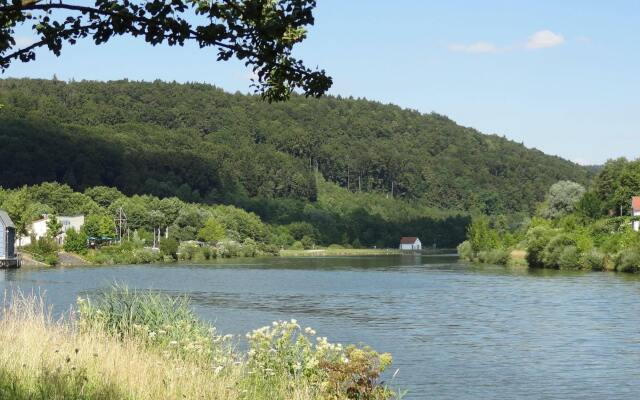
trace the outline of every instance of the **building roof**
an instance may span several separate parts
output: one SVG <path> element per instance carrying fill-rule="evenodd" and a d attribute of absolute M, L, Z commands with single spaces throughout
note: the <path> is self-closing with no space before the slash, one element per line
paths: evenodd
<path fill-rule="evenodd" d="M 636 196 L 632 197 L 632 209 L 635 211 L 640 211 L 640 196 Z"/>
<path fill-rule="evenodd" d="M 414 244 L 419 239 L 416 237 L 402 237 L 400 240 L 400 244 Z"/>
<path fill-rule="evenodd" d="M 8 214 L 5 211 L 1 210 L 0 210 L 0 222 L 3 226 L 13 228 L 15 228 L 15 226 L 12 221 Z"/>

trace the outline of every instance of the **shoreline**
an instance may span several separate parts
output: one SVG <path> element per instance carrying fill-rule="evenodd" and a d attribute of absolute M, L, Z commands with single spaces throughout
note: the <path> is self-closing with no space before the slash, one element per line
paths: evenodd
<path fill-rule="evenodd" d="M 14 269 L 28 268 L 83 267 L 118 266 L 139 265 L 180 265 L 184 264 L 193 265 L 217 265 L 224 264 L 220 261 L 227 261 L 247 259 L 297 258 L 330 257 L 368 257 L 401 256 L 410 256 L 414 257 L 423 256 L 438 256 L 449 257 L 458 256 L 457 252 L 453 249 L 439 249 L 435 251 L 430 250 L 421 252 L 411 251 L 402 251 L 398 249 L 317 249 L 313 250 L 281 250 L 278 255 L 263 255 L 252 257 L 241 257 L 219 258 L 204 261 L 178 260 L 171 262 L 163 262 L 163 261 L 143 263 L 94 263 L 84 260 L 81 255 L 65 252 L 65 254 L 74 256 L 76 260 L 83 259 L 85 263 L 63 263 L 53 266 L 48 265 L 29 258 L 33 263 L 28 261 L 22 263 L 20 268 Z"/>

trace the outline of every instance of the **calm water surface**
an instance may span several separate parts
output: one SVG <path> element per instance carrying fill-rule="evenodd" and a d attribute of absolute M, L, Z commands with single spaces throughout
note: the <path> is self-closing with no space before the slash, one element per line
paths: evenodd
<path fill-rule="evenodd" d="M 242 334 L 275 320 L 296 318 L 302 326 L 313 326 L 319 334 L 337 342 L 362 342 L 394 355 L 394 367 L 400 370 L 391 384 L 408 390 L 407 399 L 640 399 L 640 278 L 633 275 L 597 273 L 519 272 L 488 266 L 479 267 L 460 263 L 453 257 L 395 257 L 289 258 L 233 260 L 210 265 L 88 267 L 0 271 L 0 289 L 42 290 L 57 310 L 67 310 L 78 295 L 90 294 L 116 281 L 138 288 L 154 288 L 171 294 L 188 293 L 202 316 L 214 322 L 222 333 Z"/>

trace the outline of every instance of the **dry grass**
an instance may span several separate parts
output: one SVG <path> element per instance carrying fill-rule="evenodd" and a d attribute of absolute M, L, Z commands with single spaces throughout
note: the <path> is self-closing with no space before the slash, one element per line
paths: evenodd
<path fill-rule="evenodd" d="M 0 348 L 0 399 L 215 399 L 273 399 L 277 398 L 305 400 L 313 398 L 307 389 L 291 382 L 276 383 L 267 390 L 249 386 L 243 363 L 231 364 L 218 372 L 206 364 L 187 361 L 146 349 L 133 339 L 120 340 L 100 331 L 84 332 L 77 330 L 73 322 L 54 321 L 45 310 L 42 300 L 34 297 L 19 297 L 6 307 L 0 325 L 0 339 L 3 344 Z"/>

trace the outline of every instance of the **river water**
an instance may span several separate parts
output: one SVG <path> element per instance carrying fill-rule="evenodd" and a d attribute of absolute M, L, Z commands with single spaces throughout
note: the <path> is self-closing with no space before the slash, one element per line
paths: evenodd
<path fill-rule="evenodd" d="M 345 343 L 361 342 L 394 355 L 394 365 L 389 375 L 399 369 L 390 385 L 409 391 L 404 399 L 640 399 L 640 276 L 606 273 L 562 273 L 555 271 L 514 271 L 495 266 L 473 266 L 460 262 L 454 257 L 412 256 L 390 256 L 386 257 L 283 258 L 228 260 L 212 265 L 168 265 L 58 268 L 8 270 L 0 271 L 0 289 L 40 290 L 57 311 L 67 310 L 79 295 L 87 295 L 115 282 L 138 288 L 152 288 L 172 294 L 188 293 L 198 313 L 215 324 L 220 332 L 240 335 L 276 320 L 296 318 L 302 326 L 311 326 L 331 341 Z"/>

